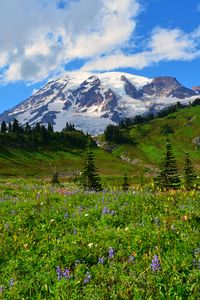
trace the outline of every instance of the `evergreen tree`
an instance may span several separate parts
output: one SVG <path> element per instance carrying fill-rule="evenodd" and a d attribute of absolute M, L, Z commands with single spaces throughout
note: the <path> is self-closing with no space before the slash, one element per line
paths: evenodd
<path fill-rule="evenodd" d="M 94 157 L 93 153 L 91 149 L 91 141 L 89 140 L 86 151 L 84 164 L 82 172 L 80 178 L 80 183 L 84 190 L 93 190 L 98 191 L 102 190 L 102 187 L 100 182 L 100 178 L 98 175 L 98 173 L 94 163 Z"/>
<path fill-rule="evenodd" d="M 8 131 L 9 133 L 12 132 L 12 124 L 10 122 L 8 125 Z"/>
<path fill-rule="evenodd" d="M 20 131 L 20 128 L 18 120 L 15 118 L 12 125 L 12 131 L 16 133 Z"/>
<path fill-rule="evenodd" d="M 1 133 L 6 133 L 8 129 L 6 124 L 5 121 L 2 121 L 1 126 Z"/>
<path fill-rule="evenodd" d="M 193 168 L 191 160 L 189 156 L 189 154 L 187 151 L 185 158 L 184 173 L 185 187 L 187 190 L 191 190 L 194 186 L 194 182 L 197 178 L 197 176 Z"/>
<path fill-rule="evenodd" d="M 167 139 L 166 144 L 166 149 L 165 156 L 162 162 L 161 163 L 159 172 L 158 176 L 154 179 L 155 185 L 162 189 L 166 189 L 167 190 L 172 189 L 176 189 L 180 188 L 180 176 L 177 168 L 176 161 L 176 160 L 173 154 L 171 145 Z"/>
<path fill-rule="evenodd" d="M 48 123 L 47 129 L 48 133 L 51 132 L 53 132 L 53 125 L 50 124 L 52 123 Z"/>
<path fill-rule="evenodd" d="M 58 177 L 58 173 L 55 171 L 53 174 L 51 181 L 52 184 L 60 184 Z"/>
<path fill-rule="evenodd" d="M 127 174 L 125 174 L 124 177 L 123 181 L 122 188 L 123 191 L 127 191 L 129 188 L 129 186 Z"/>
<path fill-rule="evenodd" d="M 30 134 L 32 130 L 31 131 L 31 127 L 27 121 L 24 128 L 25 133 Z"/>

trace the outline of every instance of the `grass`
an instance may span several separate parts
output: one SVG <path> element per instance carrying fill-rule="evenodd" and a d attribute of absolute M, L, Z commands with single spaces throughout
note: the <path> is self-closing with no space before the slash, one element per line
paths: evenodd
<path fill-rule="evenodd" d="M 69 174 L 79 169 L 80 170 L 82 166 L 84 157 L 84 151 L 78 149 L 66 150 L 67 151 L 60 150 L 54 151 L 36 151 L 34 152 L 18 150 L 13 150 L 9 152 L 0 153 L 0 175 L 5 176 L 46 176 L 46 174 L 52 174 L 56 168 L 59 173 L 64 173 Z M 122 161 L 101 149 L 94 150 L 95 161 L 98 168 L 102 176 L 108 176 L 119 175 L 123 176 L 125 171 L 131 174 L 132 172 L 132 167 L 127 163 Z"/>
<path fill-rule="evenodd" d="M 160 299 L 200 299 L 200 244 L 199 239 L 200 223 L 200 193 L 196 191 L 187 192 L 181 191 L 175 192 L 157 193 L 146 190 L 124 192 L 116 191 L 97 193 L 83 193 L 77 190 L 73 185 L 65 184 L 61 187 L 54 187 L 36 180 L 31 181 L 17 178 L 7 180 L 2 178 L 0 186 L 0 299 L 90 299 Z M 152 269 L 151 264 L 156 255 L 160 261 L 157 268 Z"/>
<path fill-rule="evenodd" d="M 148 178 L 153 177 L 165 150 L 165 142 L 168 137 L 173 148 L 173 152 L 176 157 L 179 168 L 182 169 L 185 156 L 185 151 L 188 151 L 198 173 L 200 172 L 199 155 L 199 146 L 192 141 L 199 136 L 200 110 L 200 106 L 195 107 L 187 108 L 182 109 L 163 118 L 159 118 L 152 120 L 147 123 L 136 125 L 132 125 L 128 130 L 131 137 L 138 142 L 134 145 L 120 145 L 113 151 L 113 155 L 118 158 L 125 157 L 130 160 L 133 167 L 137 167 L 138 176 L 145 176 Z M 167 134 L 163 133 L 166 128 L 172 128 L 172 133 Z M 145 171 L 150 165 L 149 172 L 145 172 Z M 103 138 L 101 136 L 102 141 L 103 143 Z"/>

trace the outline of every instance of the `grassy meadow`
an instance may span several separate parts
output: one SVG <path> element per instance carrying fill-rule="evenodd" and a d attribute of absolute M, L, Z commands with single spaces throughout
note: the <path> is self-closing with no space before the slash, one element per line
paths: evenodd
<path fill-rule="evenodd" d="M 153 192 L 147 189 L 139 190 L 132 189 L 127 192 L 118 190 L 84 193 L 80 191 L 71 183 L 64 183 L 60 186 L 53 186 L 40 180 L 12 178 L 14 179 L 1 179 L 0 184 L 0 299 L 22 300 L 27 299 L 86 299 L 114 299 L 118 300 L 135 299 L 200 299 L 200 193 L 196 191 L 187 192 L 183 191 Z"/>

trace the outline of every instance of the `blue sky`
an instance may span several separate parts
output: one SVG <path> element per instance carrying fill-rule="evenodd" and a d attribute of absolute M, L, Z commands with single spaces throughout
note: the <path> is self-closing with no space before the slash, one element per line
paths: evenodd
<path fill-rule="evenodd" d="M 77 70 L 81 71 L 102 72 L 114 70 L 124 71 L 148 77 L 167 75 L 175 77 L 184 85 L 190 87 L 200 84 L 200 0 L 94 0 L 8 0 L 0 2 L 0 112 L 12 107 L 27 98 L 36 90 L 46 83 L 51 77 L 58 76 L 66 71 Z"/>

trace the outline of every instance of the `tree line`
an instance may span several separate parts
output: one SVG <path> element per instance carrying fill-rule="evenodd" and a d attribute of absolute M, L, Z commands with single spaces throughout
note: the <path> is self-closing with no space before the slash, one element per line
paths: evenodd
<path fill-rule="evenodd" d="M 73 147 L 84 148 L 86 145 L 88 136 L 83 133 L 82 131 L 76 130 L 73 124 L 67 122 L 66 125 L 61 132 L 55 132 L 52 124 L 48 123 L 46 126 L 38 122 L 32 127 L 28 122 L 23 126 L 20 125 L 18 120 L 15 118 L 13 122 L 8 124 L 3 120 L 0 127 L 0 140 L 1 146 L 0 150 L 8 148 L 17 148 L 29 150 L 41 148 L 58 148 Z"/>
<path fill-rule="evenodd" d="M 180 189 L 182 184 L 184 185 L 185 189 L 190 190 L 194 188 L 197 179 L 197 175 L 194 169 L 188 152 L 185 153 L 184 166 L 182 172 L 179 171 L 177 166 L 176 159 L 173 153 L 171 144 L 168 139 L 166 142 L 165 154 L 160 164 L 158 174 L 154 179 L 155 187 L 156 187 L 162 190 L 179 189 Z M 183 179 L 181 183 L 181 180 L 181 172 L 183 175 Z"/>
<path fill-rule="evenodd" d="M 187 105 L 177 102 L 176 104 L 168 106 L 160 111 L 153 113 L 149 113 L 141 115 L 137 115 L 131 118 L 126 118 L 120 121 L 118 125 L 111 125 L 111 124 L 107 126 L 104 132 L 105 139 L 106 141 L 115 143 L 120 144 L 126 143 L 127 144 L 136 144 L 137 142 L 136 140 L 132 138 L 127 130 L 130 126 L 134 125 L 138 125 L 146 123 L 154 119 L 158 118 L 162 118 L 167 116 L 170 114 L 177 112 L 178 110 L 199 105 L 200 105 L 200 98 L 197 98 L 197 99 Z M 172 132 L 171 126 L 163 129 L 163 134 L 167 134 Z"/>

